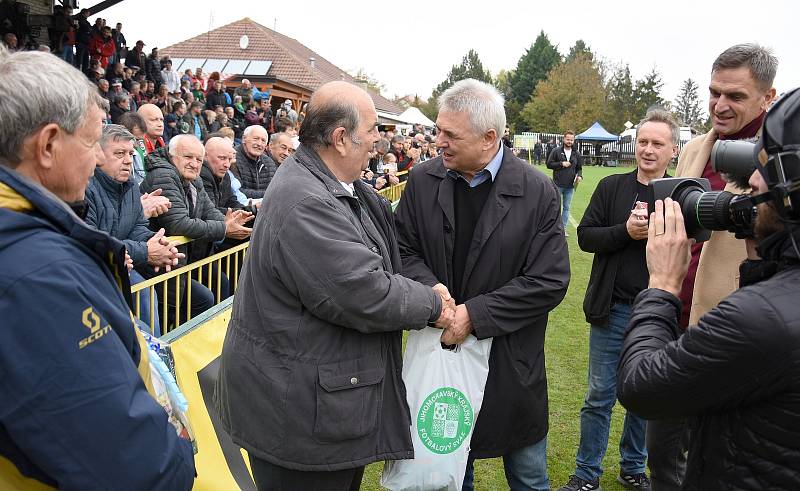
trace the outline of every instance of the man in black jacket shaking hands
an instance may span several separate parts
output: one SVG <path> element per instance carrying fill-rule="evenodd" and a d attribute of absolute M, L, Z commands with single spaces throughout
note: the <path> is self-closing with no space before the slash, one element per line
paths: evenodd
<path fill-rule="evenodd" d="M 763 124 L 757 165 L 749 181 L 756 199 L 768 198 L 759 205 L 754 229 L 757 242 L 750 241 L 748 259 L 740 266 L 740 288 L 724 299 L 679 337 L 680 301 L 677 297 L 691 257 L 680 204 L 669 199 L 656 202 L 655 213 L 651 215 L 647 248 L 649 287 L 636 297 L 618 371 L 618 396 L 625 407 L 648 419 L 691 418 L 688 466 L 683 489 L 796 489 L 800 478 L 800 310 L 797 293 L 800 282 L 800 192 L 797 185 L 800 180 L 800 90 L 786 94 L 769 111 Z"/>

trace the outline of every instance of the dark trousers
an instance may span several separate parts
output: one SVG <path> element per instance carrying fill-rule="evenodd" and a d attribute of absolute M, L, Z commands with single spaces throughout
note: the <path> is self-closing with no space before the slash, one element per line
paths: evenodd
<path fill-rule="evenodd" d="M 250 455 L 251 468 L 257 489 L 261 491 L 297 491 L 301 490 L 320 491 L 359 491 L 364 471 L 364 466 L 338 471 L 300 471 L 284 468 L 254 457 Z"/>
<path fill-rule="evenodd" d="M 648 464 L 653 491 L 676 491 L 681 489 L 685 478 L 689 435 L 688 426 L 686 420 L 652 420 L 647 422 L 646 437 L 646 442 L 648 453 Z"/>
<path fill-rule="evenodd" d="M 74 66 L 84 73 L 89 67 L 89 50 L 87 45 L 76 44 L 76 54 L 74 60 Z"/>

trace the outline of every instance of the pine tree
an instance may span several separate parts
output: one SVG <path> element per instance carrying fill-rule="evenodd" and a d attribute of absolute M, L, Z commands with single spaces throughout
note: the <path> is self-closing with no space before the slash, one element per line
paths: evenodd
<path fill-rule="evenodd" d="M 660 73 L 654 68 L 643 79 L 637 80 L 633 91 L 634 101 L 634 110 L 633 115 L 636 121 L 641 120 L 650 108 L 659 107 L 665 109 L 669 109 L 669 103 L 661 97 L 661 90 L 663 86 Z"/>
<path fill-rule="evenodd" d="M 697 84 L 692 78 L 688 78 L 682 84 L 681 89 L 675 101 L 675 116 L 684 126 L 698 127 L 702 126 L 703 122 L 698 90 L 699 88 Z"/>
<path fill-rule="evenodd" d="M 575 43 L 570 49 L 569 53 L 565 59 L 565 63 L 566 62 L 573 60 L 577 55 L 582 53 L 588 55 L 591 60 L 594 60 L 594 55 L 589 47 L 582 39 L 578 39 Z"/>
<path fill-rule="evenodd" d="M 531 129 L 521 114 L 523 108 L 531 99 L 538 84 L 547 78 L 548 73 L 561 62 L 561 57 L 556 47 L 550 41 L 546 34 L 542 30 L 534 42 L 519 59 L 516 69 L 510 72 L 508 83 L 510 91 L 506 100 L 507 118 L 510 126 L 514 128 L 516 132 L 525 131 Z"/>
<path fill-rule="evenodd" d="M 463 58 L 461 64 L 452 66 L 447 78 L 435 88 L 431 97 L 435 100 L 443 92 L 459 81 L 470 78 L 486 82 L 491 84 L 492 80 L 490 72 L 484 69 L 477 53 L 471 48 L 468 53 Z"/>
<path fill-rule="evenodd" d="M 546 78 L 549 72 L 562 61 L 557 49 L 542 30 L 532 45 L 519 60 L 513 76 L 510 81 L 512 99 L 523 105 L 530 100 L 538 83 Z"/>
<path fill-rule="evenodd" d="M 615 133 L 619 133 L 625 130 L 624 124 L 628 121 L 636 123 L 634 115 L 635 109 L 634 86 L 629 67 L 627 64 L 617 68 L 617 69 L 607 85 L 607 105 L 606 118 L 608 131 Z"/>

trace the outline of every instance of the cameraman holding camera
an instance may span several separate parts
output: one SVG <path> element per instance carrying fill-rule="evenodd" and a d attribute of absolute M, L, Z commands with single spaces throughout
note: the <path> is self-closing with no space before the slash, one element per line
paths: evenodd
<path fill-rule="evenodd" d="M 800 480 L 800 306 L 797 293 L 800 278 L 800 89 L 787 93 L 766 116 L 756 149 L 758 161 L 748 183 L 754 194 L 748 198 L 757 208 L 754 227 L 755 239 L 747 239 L 753 254 L 740 265 L 740 288 L 699 319 L 699 323 L 682 333 L 679 324 L 681 302 L 678 297 L 690 262 L 690 242 L 687 237 L 681 203 L 669 199 L 657 200 L 648 231 L 647 256 L 650 286 L 636 297 L 618 371 L 618 397 L 626 408 L 647 419 L 690 418 L 691 436 L 688 465 L 683 489 L 796 489 Z"/>

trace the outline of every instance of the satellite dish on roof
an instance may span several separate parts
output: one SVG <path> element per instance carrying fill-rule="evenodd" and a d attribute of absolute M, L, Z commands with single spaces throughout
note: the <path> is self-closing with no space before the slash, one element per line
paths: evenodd
<path fill-rule="evenodd" d="M 249 43 L 249 39 L 247 35 L 242 35 L 239 41 L 239 45 L 241 49 L 245 49 L 248 47 Z"/>

